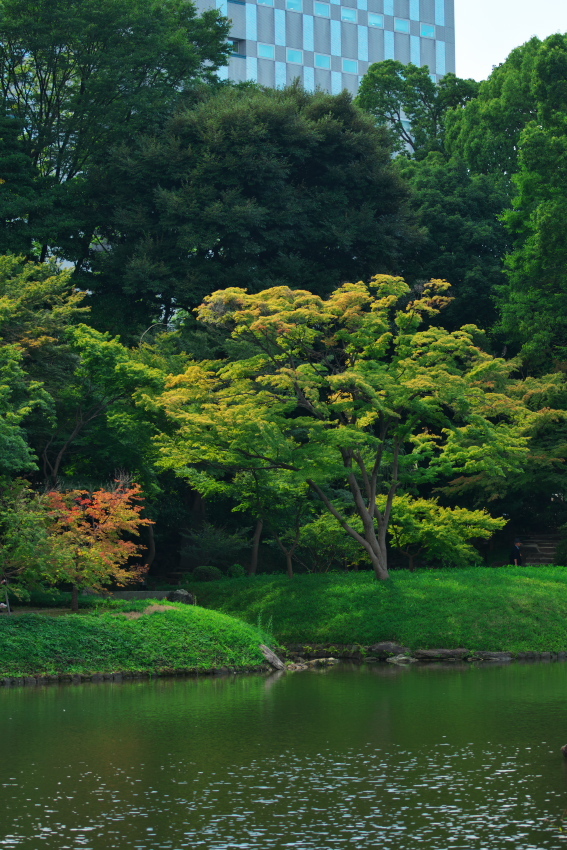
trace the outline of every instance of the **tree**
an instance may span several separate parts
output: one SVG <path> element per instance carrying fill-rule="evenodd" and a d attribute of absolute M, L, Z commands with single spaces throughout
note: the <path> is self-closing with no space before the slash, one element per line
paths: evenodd
<path fill-rule="evenodd" d="M 307 292 L 280 286 L 255 295 L 235 287 L 214 293 L 199 309 L 200 320 L 229 327 L 241 351 L 232 360 L 191 364 L 185 373 L 171 378 L 169 390 L 152 403 L 162 406 L 178 430 L 163 436 L 161 465 L 187 478 L 194 463 L 225 470 L 288 470 L 299 484 L 306 484 L 349 535 L 364 549 L 379 579 L 388 578 L 387 535 L 397 492 L 412 493 L 459 474 L 470 484 L 483 485 L 485 493 L 494 495 L 505 488 L 509 472 L 522 467 L 527 441 L 522 432 L 532 416 L 522 400 L 522 386 L 509 380 L 514 364 L 489 356 L 474 342 L 477 331 L 472 325 L 451 333 L 441 327 L 426 327 L 423 321 L 436 314 L 446 302 L 447 283 L 432 280 L 419 298 L 409 301 L 409 288 L 402 279 L 378 275 L 370 283 L 343 284 L 326 300 Z M 351 525 L 336 488 L 349 492 L 348 512 L 361 520 L 361 532 Z"/>
<path fill-rule="evenodd" d="M 21 137 L 22 126 L 0 99 L 0 255 L 10 253 L 31 255 L 32 251 L 33 232 L 30 226 L 30 220 L 42 206 L 37 177 L 37 171 Z"/>
<path fill-rule="evenodd" d="M 127 132 L 153 125 L 195 78 L 211 79 L 219 66 L 225 63 L 230 48 L 225 42 L 230 26 L 216 11 L 208 11 L 198 16 L 194 5 L 186 0 L 83 0 L 39 0 L 32 4 L 23 0 L 4 0 L 0 12 L 0 89 L 7 106 L 20 123 L 26 147 L 40 173 L 61 183 L 73 178 Z"/>
<path fill-rule="evenodd" d="M 530 370 L 541 371 L 559 367 L 564 370 L 567 359 L 567 310 L 565 306 L 567 291 L 567 242 L 563 224 L 567 211 L 567 191 L 564 184 L 567 174 L 567 36 L 555 35 L 542 42 L 534 62 L 531 85 L 537 108 L 537 117 L 527 125 L 520 136 L 519 155 L 519 171 L 515 179 L 517 193 L 504 219 L 514 241 L 514 249 L 508 257 L 508 282 L 499 289 L 502 314 L 501 328 L 510 342 L 521 347 L 522 356 Z"/>
<path fill-rule="evenodd" d="M 78 593 L 80 588 L 91 588 L 98 589 L 112 582 L 120 586 L 139 580 L 148 568 L 143 565 L 129 565 L 128 561 L 139 553 L 144 547 L 130 539 L 123 539 L 124 534 L 137 535 L 139 528 L 151 524 L 151 520 L 141 517 L 142 505 L 137 503 L 142 493 L 137 485 L 129 486 L 119 482 L 114 490 L 98 490 L 93 493 L 77 490 L 63 492 L 51 491 L 46 495 L 49 523 L 49 532 L 60 554 L 61 562 L 56 575 L 58 581 L 69 581 L 72 585 L 72 611 L 78 611 Z"/>
<path fill-rule="evenodd" d="M 18 596 L 26 595 L 30 587 L 39 586 L 49 583 L 50 578 L 57 569 L 58 555 L 50 540 L 44 499 L 31 489 L 27 481 L 2 479 L 0 483 L 0 582 Z"/>
<path fill-rule="evenodd" d="M 493 517 L 485 510 L 472 511 L 461 507 L 450 508 L 440 505 L 436 499 L 414 498 L 406 494 L 398 497 L 395 501 L 390 529 L 394 547 L 408 557 L 408 566 L 412 572 L 415 568 L 415 559 L 424 552 L 429 561 L 433 560 L 460 566 L 478 562 L 479 556 L 477 550 L 468 542 L 474 538 L 487 539 L 506 525 L 507 520 Z"/>
<path fill-rule="evenodd" d="M 50 412 L 50 399 L 38 382 L 27 380 L 27 376 L 22 367 L 22 354 L 16 345 L 0 345 L 0 475 L 10 475 L 28 471 L 36 468 L 33 452 L 28 443 L 25 422 L 35 408 L 41 408 L 43 415 L 48 417 Z"/>
<path fill-rule="evenodd" d="M 159 369 L 146 363 L 141 352 L 127 349 L 119 341 L 84 324 L 68 328 L 67 334 L 68 348 L 73 358 L 72 368 L 63 381 L 55 398 L 55 421 L 43 429 L 38 425 L 34 437 L 41 458 L 45 481 L 51 486 L 56 486 L 63 471 L 101 480 L 121 466 L 132 471 L 148 470 L 152 453 L 151 447 L 152 425 L 146 418 L 144 422 L 136 412 L 135 394 L 139 392 L 162 388 L 164 376 Z"/>
<path fill-rule="evenodd" d="M 479 84 L 472 79 L 464 80 L 451 73 L 447 74 L 437 83 L 433 82 L 427 67 L 419 67 L 410 63 L 406 65 L 394 60 L 387 60 L 371 65 L 361 83 L 356 101 L 360 107 L 374 116 L 379 124 L 390 129 L 396 150 L 420 159 L 432 151 L 443 151 L 445 131 L 444 120 L 449 109 L 462 106 L 477 96 Z"/>
<path fill-rule="evenodd" d="M 119 330 L 116 317 L 126 313 L 139 334 L 154 321 L 168 322 L 176 309 L 196 307 L 212 290 L 236 284 L 257 292 L 268 285 L 297 285 L 325 295 L 343 280 L 367 276 L 375 269 L 395 271 L 403 246 L 416 235 L 405 219 L 406 190 L 393 169 L 386 132 L 354 106 L 349 95 L 310 94 L 295 86 L 282 91 L 229 87 L 171 119 L 164 133 L 134 139 L 115 153 L 99 174 L 99 236 L 104 250 L 90 250 L 89 263 L 94 273 L 83 278 L 84 287 L 92 290 L 93 318 L 101 326 Z"/>
<path fill-rule="evenodd" d="M 407 180 L 412 191 L 411 206 L 424 233 L 423 239 L 417 250 L 410 247 L 403 263 L 405 279 L 411 284 L 419 285 L 435 276 L 451 281 L 453 299 L 438 320 L 451 330 L 471 322 L 488 331 L 497 321 L 496 290 L 505 283 L 504 256 L 511 246 L 511 240 L 500 217 L 509 201 L 509 181 L 502 175 L 474 174 L 464 161 L 455 157 L 449 160 L 440 153 L 435 152 L 418 161 L 400 157 L 397 162 L 401 175 Z"/>
<path fill-rule="evenodd" d="M 480 84 L 478 96 L 462 106 L 451 110 L 446 117 L 446 144 L 448 153 L 463 159 L 475 174 L 505 174 L 510 178 L 517 170 L 518 147 L 520 135 L 526 125 L 537 117 L 537 109 L 532 86 L 532 75 L 535 62 L 541 46 L 540 40 L 534 37 L 524 45 L 513 50 L 504 62 L 494 70 L 488 79 Z"/>
<path fill-rule="evenodd" d="M 81 262 L 93 236 L 87 201 L 78 202 L 85 189 L 85 174 L 93 163 L 107 157 L 109 148 L 127 135 L 159 126 L 183 99 L 188 88 L 197 80 L 212 80 L 218 67 L 227 62 L 229 22 L 212 9 L 198 16 L 194 4 L 188 0 L 39 0 L 5 0 L 0 7 L 0 95 L 8 113 L 21 129 L 21 147 L 38 176 L 38 187 L 44 200 L 40 211 L 31 206 L 33 238 L 41 241 L 41 259 L 45 259 L 49 246 L 57 250 L 63 238 L 70 259 Z"/>
<path fill-rule="evenodd" d="M 45 386 L 46 371 L 56 371 L 54 352 L 56 339 L 69 319 L 77 314 L 80 298 L 69 292 L 69 275 L 59 275 L 52 266 L 25 265 L 19 257 L 0 257 L 0 475 L 12 475 L 36 469 L 34 452 L 29 440 L 29 429 L 35 415 L 46 424 L 52 422 L 53 398 Z"/>

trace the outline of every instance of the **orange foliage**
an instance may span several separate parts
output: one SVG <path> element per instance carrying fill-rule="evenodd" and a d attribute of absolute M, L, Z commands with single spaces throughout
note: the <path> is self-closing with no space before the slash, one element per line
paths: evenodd
<path fill-rule="evenodd" d="M 51 535 L 61 556 L 57 579 L 69 581 L 75 586 L 99 589 L 105 584 L 114 583 L 120 586 L 140 579 L 148 569 L 146 565 L 128 566 L 128 561 L 146 547 L 131 539 L 124 539 L 123 534 L 136 536 L 140 527 L 150 525 L 152 521 L 140 516 L 143 506 L 140 502 L 141 490 L 138 485 L 126 486 L 119 483 L 115 490 L 99 490 L 93 493 L 83 490 L 74 490 L 65 492 L 51 491 L 46 496 Z"/>

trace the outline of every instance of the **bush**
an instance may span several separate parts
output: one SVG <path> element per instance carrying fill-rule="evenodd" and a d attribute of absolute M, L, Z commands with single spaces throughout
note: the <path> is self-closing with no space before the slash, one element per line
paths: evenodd
<path fill-rule="evenodd" d="M 214 566 L 198 566 L 193 573 L 193 581 L 216 581 L 225 577 L 220 569 Z"/>
<path fill-rule="evenodd" d="M 199 530 L 195 530 L 184 536 L 186 541 L 181 553 L 183 557 L 188 559 L 191 565 L 197 564 L 197 568 L 211 564 L 215 567 L 222 568 L 238 559 L 249 545 L 248 541 L 249 533 L 246 529 L 231 533 L 222 527 L 216 527 L 209 523 L 205 523 Z"/>

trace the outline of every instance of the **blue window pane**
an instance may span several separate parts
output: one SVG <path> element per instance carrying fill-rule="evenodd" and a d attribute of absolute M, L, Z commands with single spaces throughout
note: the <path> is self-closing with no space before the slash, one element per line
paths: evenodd
<path fill-rule="evenodd" d="M 287 48 L 287 62 L 293 63 L 302 64 L 303 60 L 303 51 L 295 49 L 291 49 Z"/>
<path fill-rule="evenodd" d="M 274 4 L 274 0 L 258 0 L 256 1 L 260 4 L 271 6 L 275 5 Z"/>
<path fill-rule="evenodd" d="M 435 38 L 435 26 L 428 24 L 421 23 L 421 36 L 428 38 Z"/>
<path fill-rule="evenodd" d="M 394 30 L 398 32 L 406 33 L 410 33 L 410 24 L 409 20 L 394 18 Z"/>
<path fill-rule="evenodd" d="M 343 59 L 343 73 L 349 73 L 358 74 L 358 62 L 355 60 Z"/>
<path fill-rule="evenodd" d="M 368 13 L 368 25 L 370 26 L 384 28 L 384 17 L 382 14 L 372 13 Z"/>
<path fill-rule="evenodd" d="M 356 23 L 357 19 L 357 11 L 354 9 L 346 7 L 341 7 L 341 20 L 348 22 Z"/>
<path fill-rule="evenodd" d="M 302 12 L 303 7 L 302 4 L 302 0 L 286 0 L 286 9 L 292 11 Z"/>
<path fill-rule="evenodd" d="M 320 2 L 315 2 L 314 6 L 314 10 L 315 14 L 319 16 L 330 17 L 330 6 L 328 3 Z"/>
<path fill-rule="evenodd" d="M 315 54 L 315 58 L 314 61 L 315 67 L 319 68 L 330 69 L 331 67 L 331 57 L 327 55 L 323 55 Z"/>
<path fill-rule="evenodd" d="M 258 43 L 258 57 L 263 58 L 271 59 L 275 59 L 275 49 L 274 45 L 264 44 Z"/>

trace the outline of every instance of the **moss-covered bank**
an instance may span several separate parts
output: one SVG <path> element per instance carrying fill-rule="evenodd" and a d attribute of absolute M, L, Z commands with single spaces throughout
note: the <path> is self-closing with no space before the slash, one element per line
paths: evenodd
<path fill-rule="evenodd" d="M 189 589 L 196 593 L 200 604 L 241 618 L 250 623 L 262 622 L 280 643 L 359 644 L 368 645 L 385 640 L 393 640 L 411 648 L 464 647 L 473 650 L 521 652 L 540 651 L 560 652 L 567 650 L 567 567 L 510 567 L 394 573 L 390 581 L 379 584 L 370 572 L 296 576 L 292 581 L 282 576 L 261 576 L 254 578 L 190 584 Z"/>
<path fill-rule="evenodd" d="M 264 660 L 258 644 L 266 641 L 266 635 L 257 628 L 226 615 L 195 606 L 167 603 L 150 606 L 146 602 L 118 606 L 110 611 L 52 617 L 44 614 L 29 614 L 0 617 L 0 676 L 25 676 L 59 674 L 84 674 L 122 672 L 155 674 L 179 670 L 208 670 L 221 667 L 240 669 L 260 665 Z"/>

